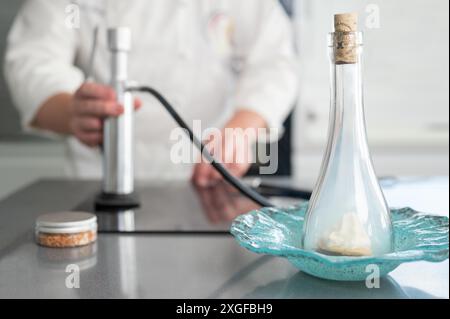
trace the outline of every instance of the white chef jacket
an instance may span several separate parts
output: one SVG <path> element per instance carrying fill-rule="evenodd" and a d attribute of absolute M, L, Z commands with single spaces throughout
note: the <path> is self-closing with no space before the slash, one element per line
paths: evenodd
<path fill-rule="evenodd" d="M 297 89 L 297 63 L 293 47 L 293 39 L 289 20 L 276 0 L 83 0 L 76 1 L 60 0 L 28 0 L 21 9 L 10 31 L 5 59 L 5 74 L 15 103 L 21 114 L 23 126 L 28 128 L 40 105 L 51 96 L 64 92 L 72 93 L 83 83 L 89 64 L 94 28 L 100 27 L 98 46 L 92 75 L 97 82 L 108 83 L 110 75 L 109 56 L 106 33 L 107 27 L 126 26 L 131 29 L 133 41 L 132 50 L 129 55 L 129 79 L 154 87 L 166 96 L 190 125 L 196 120 L 201 120 L 202 129 L 222 126 L 226 118 L 239 108 L 256 111 L 268 122 L 270 127 L 279 128 L 294 102 Z M 153 98 L 141 95 L 144 105 L 135 115 L 135 174 L 138 179 L 160 178 L 188 178 L 193 164 L 175 164 L 170 159 L 171 148 L 177 141 L 171 140 L 170 135 L 176 125 L 166 112 Z M 88 178 L 101 176 L 101 150 L 86 147 L 73 137 L 66 138 L 67 172 L 71 177 Z"/>

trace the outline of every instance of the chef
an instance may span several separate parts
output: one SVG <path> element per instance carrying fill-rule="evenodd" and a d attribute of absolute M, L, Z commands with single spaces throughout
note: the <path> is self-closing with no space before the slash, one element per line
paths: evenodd
<path fill-rule="evenodd" d="M 210 128 L 270 129 L 278 132 L 296 98 L 297 89 L 296 62 L 289 20 L 276 0 L 106 0 L 81 0 L 77 1 L 27 0 L 20 10 L 10 31 L 5 59 L 5 75 L 14 101 L 20 112 L 23 126 L 26 130 L 63 137 L 66 147 L 68 175 L 75 178 L 95 178 L 101 176 L 101 151 L 103 118 L 120 116 L 124 108 L 115 102 L 115 94 L 108 86 L 110 72 L 106 33 L 108 27 L 126 26 L 131 29 L 133 41 L 129 64 L 129 79 L 154 87 L 167 97 L 189 124 L 199 120 L 203 129 Z M 170 138 L 176 125 L 163 108 L 151 97 L 135 96 L 135 151 L 137 179 L 182 179 L 191 177 L 198 185 L 207 185 L 221 178 L 206 162 L 176 163 L 171 158 L 171 149 L 176 141 Z M 251 162 L 226 161 L 226 165 L 235 176 L 245 175 Z M 239 150 L 223 139 L 221 158 L 233 158 Z M 98 43 L 92 68 L 90 68 L 93 33 L 98 28 Z M 86 73 L 94 80 L 86 81 Z"/>

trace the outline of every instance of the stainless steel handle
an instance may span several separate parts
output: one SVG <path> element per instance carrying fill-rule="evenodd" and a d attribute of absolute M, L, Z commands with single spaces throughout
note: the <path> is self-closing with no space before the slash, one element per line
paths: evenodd
<path fill-rule="evenodd" d="M 133 153 L 134 131 L 133 115 L 134 111 L 132 93 L 126 92 L 126 88 L 128 79 L 128 53 L 131 48 L 131 33 L 129 29 L 121 27 L 108 30 L 108 44 L 111 55 L 111 80 L 110 84 L 115 90 L 117 97 L 117 101 L 123 105 L 125 113 L 117 118 L 109 118 L 105 120 L 104 128 L 103 163 L 103 192 L 107 194 L 120 195 L 127 195 L 133 193 L 134 189 L 134 176 Z"/>

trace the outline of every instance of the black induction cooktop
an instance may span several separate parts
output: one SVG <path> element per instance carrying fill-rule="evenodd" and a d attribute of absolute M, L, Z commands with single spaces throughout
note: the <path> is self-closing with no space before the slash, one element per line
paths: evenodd
<path fill-rule="evenodd" d="M 222 182 L 212 187 L 200 188 L 194 186 L 188 182 L 164 182 L 155 184 L 139 185 L 136 192 L 140 202 L 140 207 L 136 209 L 125 209 L 117 210 L 105 209 L 97 210 L 95 203 L 95 193 L 73 209 L 91 212 L 97 214 L 99 231 L 109 233 L 222 233 L 228 233 L 232 221 L 239 215 L 260 207 L 241 195 L 233 188 Z"/>

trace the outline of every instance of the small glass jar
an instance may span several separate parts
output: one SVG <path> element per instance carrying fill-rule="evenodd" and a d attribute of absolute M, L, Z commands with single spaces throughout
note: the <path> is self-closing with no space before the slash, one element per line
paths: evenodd
<path fill-rule="evenodd" d="M 38 244 L 46 247 L 57 248 L 67 248 L 78 247 L 88 245 L 96 241 L 97 237 L 97 218 L 94 214 L 82 212 L 63 212 L 61 213 L 56 213 L 43 215 L 37 218 L 35 232 L 36 240 Z"/>

